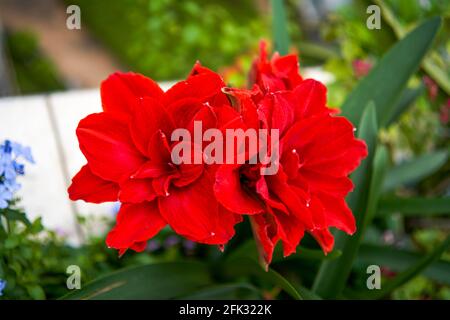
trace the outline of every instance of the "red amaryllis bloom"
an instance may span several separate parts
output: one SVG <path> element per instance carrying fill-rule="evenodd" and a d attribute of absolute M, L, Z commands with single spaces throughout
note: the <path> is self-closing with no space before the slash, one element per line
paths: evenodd
<path fill-rule="evenodd" d="M 235 213 L 250 215 L 251 223 L 265 262 L 269 265 L 276 243 L 282 241 L 285 256 L 292 254 L 296 249 L 305 232 L 310 233 L 318 242 L 325 253 L 332 250 L 334 239 L 328 228 L 335 227 L 351 234 L 355 232 L 355 220 L 345 201 L 345 197 L 352 189 L 353 185 L 348 176 L 368 153 L 365 143 L 355 138 L 352 125 L 347 119 L 334 115 L 336 112 L 326 106 L 326 88 L 319 82 L 312 80 L 301 80 L 299 75 L 295 76 L 291 68 L 287 68 L 284 72 L 274 71 L 274 62 L 266 62 L 264 49 L 260 58 L 255 64 L 262 67 L 257 68 L 255 77 L 256 83 L 252 91 L 227 89 L 227 92 L 232 95 L 248 126 L 270 129 L 278 129 L 280 138 L 278 172 L 274 175 L 260 175 L 261 164 L 221 165 L 216 174 L 216 181 L 214 187 L 216 197 L 223 206 Z M 283 57 L 276 56 L 276 61 L 285 61 Z"/>
<path fill-rule="evenodd" d="M 298 71 L 299 67 L 297 55 L 292 54 L 281 56 L 276 52 L 272 56 L 271 60 L 268 60 L 267 55 L 267 46 L 265 42 L 261 42 L 260 47 L 260 57 L 254 61 L 249 76 L 250 85 L 257 84 L 264 93 L 269 92 L 273 92 L 281 90 L 292 90 L 303 80 Z"/>
<path fill-rule="evenodd" d="M 229 99 L 220 91 L 224 86 L 222 79 L 215 73 L 197 64 L 188 77 L 164 93 L 154 81 L 141 75 L 132 73 L 115 73 L 101 84 L 103 112 L 90 115 L 80 121 L 77 131 L 80 148 L 88 162 L 73 179 L 68 191 L 71 199 L 97 203 L 118 200 L 122 203 L 114 229 L 107 236 L 107 244 L 123 253 L 129 248 L 140 251 L 145 248 L 147 240 L 154 236 L 167 224 L 177 233 L 191 240 L 201 243 L 223 245 L 234 235 L 234 225 L 241 220 L 240 216 L 230 212 L 217 202 L 213 190 L 215 167 L 202 164 L 173 164 L 170 151 L 176 144 L 169 140 L 175 128 L 183 128 L 193 131 L 193 121 L 201 121 L 204 129 L 223 126 L 221 123 L 240 116 L 229 104 Z M 192 145 L 193 155 L 203 149 Z"/>

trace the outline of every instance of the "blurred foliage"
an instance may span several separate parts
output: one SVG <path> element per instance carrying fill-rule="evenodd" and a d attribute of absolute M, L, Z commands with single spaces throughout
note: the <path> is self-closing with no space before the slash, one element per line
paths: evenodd
<path fill-rule="evenodd" d="M 444 1 L 413 2 L 388 0 L 383 3 L 395 12 L 396 23 L 383 21 L 381 30 L 367 30 L 365 22 L 368 1 L 363 0 L 342 8 L 332 15 L 322 31 L 325 39 L 334 45 L 338 54 L 328 56 L 325 66 L 337 78 L 329 88 L 330 105 L 348 105 L 349 98 L 358 101 L 373 94 L 373 88 L 360 87 L 361 82 L 390 67 L 396 72 L 407 76 L 404 81 L 391 77 L 382 79 L 378 88 L 382 95 L 392 94 L 390 88 L 394 85 L 402 90 L 399 99 L 378 107 L 373 101 L 364 101 L 356 107 L 365 109 L 363 117 L 355 121 L 358 136 L 370 143 L 371 155 L 351 177 L 356 187 L 348 200 L 358 220 L 358 234 L 352 237 L 339 236 L 334 251 L 325 257 L 312 236 L 305 236 L 297 253 L 284 259 L 278 246 L 270 268 L 267 273 L 256 263 L 256 250 L 248 220 L 238 225 L 236 235 L 221 254 L 218 247 L 191 244 L 184 241 L 166 229 L 149 242 L 146 251 L 138 254 L 127 253 L 119 260 L 115 250 L 105 248 L 104 235 L 95 236 L 88 230 L 96 230 L 92 218 L 79 218 L 88 235 L 86 244 L 78 248 L 68 246 L 56 233 L 43 230 L 38 220 L 32 223 L 11 218 L 25 215 L 7 215 L 4 210 L 0 235 L 0 277 L 9 283 L 4 291 L 5 298 L 73 298 L 145 298 L 312 299 L 330 298 L 450 299 L 449 215 L 450 211 L 448 120 L 443 112 L 448 104 L 448 95 L 422 62 L 429 59 L 443 70 L 449 70 L 449 5 Z M 140 6 L 122 10 L 127 1 L 109 1 L 110 12 L 99 11 L 106 2 L 78 0 L 84 17 L 94 31 L 113 47 L 113 42 L 133 68 L 161 78 L 185 74 L 197 56 L 210 67 L 222 66 L 239 53 L 232 68 L 223 69 L 230 82 L 243 82 L 242 78 L 234 79 L 234 74 L 246 72 L 255 49 L 238 42 L 236 52 L 223 54 L 222 39 L 215 44 L 186 46 L 185 40 L 176 42 L 173 37 L 181 33 L 180 26 L 173 26 L 175 12 L 187 16 L 186 21 L 196 23 L 205 18 L 209 5 L 202 5 L 198 20 L 185 6 L 193 2 L 154 2 L 162 10 L 158 15 L 173 17 L 158 28 L 148 27 L 150 12 L 158 12 L 149 1 L 138 1 Z M 67 265 L 79 265 L 82 271 L 82 289 L 70 292 L 65 287 Z M 368 265 L 380 265 L 382 277 L 382 290 L 367 290 Z M 405 53 L 399 42 L 420 45 L 424 52 L 435 35 L 436 39 L 425 57 L 418 48 Z M 403 40 L 389 25 L 399 25 L 406 30 L 416 29 Z M 384 124 L 377 118 L 377 110 L 389 111 L 390 119 Z M 418 60 L 407 67 L 401 63 L 405 54 L 414 55 Z M 340 272 L 321 274 L 321 270 L 338 264 Z M 436 14 L 445 16 L 438 34 L 439 19 L 421 21 Z M 222 33 L 205 28 L 198 32 L 208 37 Z M 117 21 L 135 26 L 136 34 L 121 26 Z M 395 63 L 387 65 L 381 57 L 390 54 Z M 360 109 L 344 108 L 345 115 L 360 113 Z M 298 33 L 291 36 L 293 45 L 297 47 Z M 256 34 L 239 35 L 250 38 L 257 41 Z M 157 37 L 152 37 L 148 30 L 158 30 Z M 111 288 L 118 280 L 126 285 Z M 207 63 L 206 53 L 211 54 L 211 65 Z M 160 63 L 169 57 L 175 57 L 165 64 Z M 116 40 L 104 38 L 108 32 Z M 154 47 L 144 45 L 156 41 Z"/>
<path fill-rule="evenodd" d="M 324 67 L 334 75 L 335 80 L 329 87 L 329 104 L 335 106 L 340 106 L 348 94 L 387 50 L 398 40 L 398 29 L 405 31 L 410 30 L 429 17 L 440 15 L 444 17 L 441 29 L 426 59 L 430 60 L 441 70 L 446 72 L 447 83 L 450 81 L 450 8 L 450 2 L 437 0 L 421 1 L 399 0 L 375 1 L 365 0 L 361 1 L 355 0 L 331 13 L 328 20 L 323 22 L 322 35 L 325 41 L 339 44 L 340 55 L 327 60 Z M 409 88 L 414 89 L 422 87 L 421 94 L 404 107 L 409 109 L 392 125 L 381 132 L 381 139 L 390 149 L 394 162 L 400 162 L 413 156 L 422 154 L 438 148 L 449 148 L 448 144 L 450 133 L 448 116 L 450 107 L 450 98 L 448 92 L 438 84 L 422 65 L 421 70 L 409 80 Z M 441 170 L 429 179 L 424 181 L 421 190 L 435 191 L 439 194 L 444 194 L 448 191 L 448 182 L 442 186 L 439 181 L 450 175 L 450 160 Z M 388 9 L 392 16 L 387 19 L 388 15 L 382 9 L 381 20 L 381 29 L 369 30 L 366 26 L 367 15 L 366 10 L 367 6 L 374 3 Z"/>
<path fill-rule="evenodd" d="M 51 61 L 46 58 L 40 51 L 37 39 L 32 32 L 23 31 L 21 32 L 15 32 L 7 34 L 6 41 L 7 48 L 11 59 L 14 70 L 18 88 L 21 94 L 27 94 L 60 90 L 64 89 L 64 85 Z"/>
<path fill-rule="evenodd" d="M 134 71 L 143 73 L 157 80 L 171 80 L 184 77 L 189 71 L 197 60 L 206 66 L 215 69 L 230 64 L 236 56 L 247 51 L 256 46 L 260 38 L 267 35 L 269 30 L 266 22 L 257 11 L 253 1 L 247 0 L 239 1 L 239 5 L 223 0 L 208 1 L 204 0 L 188 0 L 184 1 L 168 0 L 74 0 L 66 3 L 79 5 L 82 13 L 82 22 L 126 64 Z"/>

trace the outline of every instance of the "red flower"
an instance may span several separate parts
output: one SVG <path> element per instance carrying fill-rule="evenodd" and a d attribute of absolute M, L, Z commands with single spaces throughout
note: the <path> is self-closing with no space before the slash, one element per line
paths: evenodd
<path fill-rule="evenodd" d="M 188 78 L 164 92 L 151 79 L 132 73 L 111 75 L 101 86 L 103 112 L 91 115 L 80 121 L 77 132 L 81 150 L 88 162 L 73 179 L 69 194 L 72 200 L 83 200 L 96 203 L 119 200 L 122 204 L 114 229 L 107 235 L 106 243 L 123 254 L 128 248 L 140 251 L 146 247 L 146 242 L 168 224 L 177 233 L 193 241 L 222 246 L 233 237 L 235 224 L 242 220 L 242 215 L 249 215 L 256 239 L 266 264 L 270 263 L 276 244 L 281 241 L 286 256 L 294 253 L 306 231 L 316 239 L 325 253 L 332 251 L 334 239 L 328 228 L 334 227 L 351 234 L 356 230 L 354 218 L 344 199 L 354 186 L 348 176 L 368 153 L 365 143 L 355 138 L 352 124 L 326 105 L 326 89 L 319 81 L 303 80 L 299 74 L 297 57 L 293 55 L 283 56 L 276 54 L 268 61 L 264 43 L 260 55 L 253 65 L 250 79 L 253 90 L 226 89 L 221 77 L 196 63 Z M 260 139 L 263 134 L 260 129 L 268 129 L 269 136 L 260 140 L 258 148 L 235 146 L 234 163 L 224 164 L 176 164 L 172 159 L 172 151 L 186 145 L 193 159 L 203 159 L 206 143 L 202 140 L 172 142 L 169 138 L 176 129 L 184 128 L 194 137 L 197 120 L 202 123 L 202 133 L 213 128 L 225 132 L 229 129 L 255 129 Z M 275 159 L 278 170 L 271 176 L 260 173 L 275 163 L 263 163 L 261 155 L 267 150 L 271 151 L 274 144 L 279 146 L 279 157 Z M 244 163 L 235 160 L 244 155 Z M 212 159 L 212 155 L 205 152 L 205 157 Z M 245 146 L 245 139 L 237 139 Z M 250 161 L 258 158 L 259 162 Z"/>
<path fill-rule="evenodd" d="M 292 65 L 294 60 L 291 56 L 274 58 L 271 62 L 266 61 L 264 48 L 259 59 L 254 63 L 255 83 L 252 91 L 227 89 L 227 92 L 232 95 L 243 115 L 244 120 L 248 126 L 270 129 L 279 129 L 280 141 L 280 164 L 278 172 L 274 175 L 260 175 L 261 164 L 221 165 L 217 172 L 214 188 L 216 196 L 220 203 L 232 212 L 250 215 L 253 229 L 266 264 L 270 263 L 275 246 L 278 241 L 282 242 L 285 256 L 292 254 L 296 249 L 305 232 L 310 233 L 319 243 L 325 253 L 332 251 L 334 239 L 328 228 L 335 227 L 351 234 L 356 230 L 354 217 L 345 202 L 345 197 L 352 189 L 353 185 L 348 176 L 368 153 L 365 143 L 355 138 L 352 125 L 346 118 L 334 116 L 335 111 L 326 107 L 326 88 L 319 82 L 312 80 L 301 80 L 300 74 L 294 75 Z M 280 65 L 290 67 L 280 68 L 274 67 L 281 61 L 291 61 Z"/>
<path fill-rule="evenodd" d="M 71 199 L 97 203 L 120 200 L 122 204 L 115 227 L 108 235 L 106 241 L 109 246 L 120 250 L 121 255 L 129 248 L 140 251 L 145 248 L 147 240 L 154 236 L 168 223 L 177 233 L 191 240 L 203 243 L 223 245 L 234 235 L 234 225 L 241 220 L 241 216 L 231 213 L 216 201 L 213 190 L 215 167 L 201 164 L 187 164 L 175 165 L 171 159 L 171 151 L 175 144 L 170 142 L 172 131 L 177 128 L 185 128 L 192 131 L 194 120 L 202 121 L 203 129 L 222 126 L 223 122 L 240 116 L 229 104 L 229 99 L 220 91 L 224 86 L 222 78 L 197 63 L 186 81 L 180 82 L 164 93 L 155 82 L 141 75 L 132 73 L 115 73 L 101 84 L 103 112 L 89 115 L 79 122 L 77 132 L 80 148 L 88 162 L 73 179 L 68 191 Z M 193 153 L 201 152 L 201 148 L 192 144 Z"/>
<path fill-rule="evenodd" d="M 302 80 L 302 78 L 298 72 L 299 66 L 298 60 L 296 55 L 292 54 L 284 56 L 280 56 L 277 52 L 272 56 L 271 61 L 267 60 L 267 46 L 265 42 L 261 42 L 260 47 L 260 57 L 254 61 L 250 73 L 249 80 L 251 85 L 257 84 L 263 92 L 274 92 L 280 90 L 293 90 Z"/>

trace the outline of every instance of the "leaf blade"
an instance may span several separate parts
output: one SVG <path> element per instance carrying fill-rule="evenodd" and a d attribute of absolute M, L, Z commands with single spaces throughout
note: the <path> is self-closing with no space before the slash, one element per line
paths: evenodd
<path fill-rule="evenodd" d="M 63 297 L 63 299 L 97 300 L 112 299 L 172 299 L 211 283 L 210 277 L 206 265 L 196 262 L 171 262 L 169 263 L 160 263 L 147 265 L 120 270 L 98 279 L 86 285 L 81 289 L 70 293 Z"/>
<path fill-rule="evenodd" d="M 445 150 L 435 152 L 426 154 L 403 163 L 389 170 L 388 174 L 383 186 L 384 192 L 389 191 L 399 186 L 419 181 L 420 179 L 433 173 L 441 167 L 447 160 L 449 153 Z"/>
<path fill-rule="evenodd" d="M 360 118 L 363 111 L 360 107 L 372 99 L 377 107 L 377 115 L 380 126 L 384 126 L 390 117 L 392 112 L 392 107 L 396 102 L 400 94 L 405 87 L 410 76 L 417 71 L 423 58 L 430 47 L 438 31 L 441 21 L 439 17 L 435 17 L 426 21 L 407 35 L 400 41 L 393 46 L 381 59 L 371 71 L 357 86 L 348 97 L 342 108 L 342 113 L 351 121 L 356 124 Z"/>

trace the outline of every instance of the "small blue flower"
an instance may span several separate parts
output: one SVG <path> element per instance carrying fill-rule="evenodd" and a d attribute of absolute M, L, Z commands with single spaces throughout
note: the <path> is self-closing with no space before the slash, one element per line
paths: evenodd
<path fill-rule="evenodd" d="M 8 205 L 8 201 L 12 200 L 15 192 L 19 190 L 21 186 L 17 183 L 16 179 L 18 175 L 23 175 L 25 172 L 25 165 L 19 161 L 22 159 L 34 164 L 34 160 L 31 154 L 31 149 L 28 147 L 24 147 L 18 143 L 7 140 L 6 139 L 0 146 L 0 209 L 5 209 Z"/>
<path fill-rule="evenodd" d="M 31 153 L 31 148 L 29 147 L 25 147 L 20 144 L 15 142 L 11 142 L 11 147 L 12 151 L 16 156 L 17 157 L 21 157 L 28 161 L 30 163 L 35 163 L 34 159 Z"/>
<path fill-rule="evenodd" d="M 4 295 L 3 294 L 3 290 L 6 288 L 7 282 L 6 280 L 0 279 L 0 296 Z"/>

